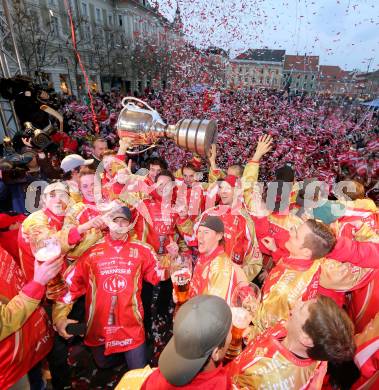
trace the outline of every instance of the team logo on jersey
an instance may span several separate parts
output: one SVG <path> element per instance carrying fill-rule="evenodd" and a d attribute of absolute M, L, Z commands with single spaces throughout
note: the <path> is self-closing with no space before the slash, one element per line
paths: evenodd
<path fill-rule="evenodd" d="M 124 276 L 116 274 L 108 277 L 107 277 L 103 283 L 103 288 L 106 292 L 111 293 L 119 293 L 126 289 L 127 285 L 127 282 Z"/>
<path fill-rule="evenodd" d="M 124 248 L 121 246 L 114 246 L 114 248 L 119 255 L 120 251 Z"/>

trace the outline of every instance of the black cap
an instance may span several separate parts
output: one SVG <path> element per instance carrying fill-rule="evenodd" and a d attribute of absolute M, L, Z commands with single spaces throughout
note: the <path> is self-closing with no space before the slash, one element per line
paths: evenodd
<path fill-rule="evenodd" d="M 219 217 L 215 216 L 208 216 L 200 223 L 199 227 L 200 226 L 206 227 L 218 233 L 224 233 L 224 225 L 222 221 Z"/>
<path fill-rule="evenodd" d="M 119 208 L 113 213 L 113 219 L 114 219 L 122 215 L 129 221 L 132 219 L 132 215 L 130 210 L 127 206 L 123 206 Z"/>

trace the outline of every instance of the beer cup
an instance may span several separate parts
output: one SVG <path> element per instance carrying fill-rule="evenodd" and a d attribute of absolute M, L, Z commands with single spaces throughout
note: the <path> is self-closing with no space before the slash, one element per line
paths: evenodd
<path fill-rule="evenodd" d="M 260 289 L 255 284 L 247 282 L 239 282 L 233 292 L 231 303 L 232 319 L 232 340 L 225 356 L 225 362 L 228 362 L 232 360 L 241 353 L 242 349 L 244 332 L 249 326 L 252 320 L 254 314 L 258 308 L 261 297 Z"/>
<path fill-rule="evenodd" d="M 180 306 L 188 300 L 188 296 L 191 278 L 192 276 L 192 258 L 189 256 L 180 255 L 175 260 L 171 260 L 170 269 L 171 278 L 177 299 L 177 307 Z"/>
<path fill-rule="evenodd" d="M 60 243 L 58 239 L 54 237 L 50 237 L 43 239 L 38 239 L 31 243 L 31 249 L 34 256 L 36 260 L 40 263 L 56 259 L 61 256 L 61 247 Z M 67 286 L 64 280 L 61 271 L 55 277 L 48 282 L 47 287 L 46 297 L 51 300 L 55 300 L 66 292 L 67 292 Z"/>

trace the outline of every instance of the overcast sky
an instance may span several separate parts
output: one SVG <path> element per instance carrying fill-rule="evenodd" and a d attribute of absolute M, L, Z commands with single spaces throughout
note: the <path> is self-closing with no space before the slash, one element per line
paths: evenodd
<path fill-rule="evenodd" d="M 311 54 L 320 56 L 320 64 L 338 65 L 347 71 L 356 68 L 366 71 L 369 65 L 371 70 L 379 69 L 379 0 L 369 0 L 229 0 L 179 0 L 185 33 L 196 45 L 205 47 L 211 45 L 229 49 L 233 56 L 249 48 L 285 49 L 287 54 Z M 152 4 L 158 4 L 161 13 L 171 21 L 175 15 L 176 0 L 150 0 Z"/>

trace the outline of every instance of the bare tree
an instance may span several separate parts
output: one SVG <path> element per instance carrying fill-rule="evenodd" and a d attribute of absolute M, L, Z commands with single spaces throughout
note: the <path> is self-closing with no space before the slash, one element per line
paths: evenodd
<path fill-rule="evenodd" d="M 31 76 L 42 71 L 47 67 L 52 66 L 56 63 L 55 59 L 57 50 L 51 43 L 52 39 L 56 33 L 55 27 L 50 21 L 45 27 L 39 18 L 37 12 L 27 8 L 21 1 L 15 1 L 13 5 L 12 20 L 20 55 L 27 74 Z"/>
<path fill-rule="evenodd" d="M 83 86 L 81 76 L 79 70 L 79 60 L 77 54 L 78 51 L 82 62 L 86 61 L 85 55 L 88 51 L 88 47 L 91 38 L 90 31 L 90 25 L 86 18 L 81 13 L 79 9 L 70 9 L 72 20 L 72 28 L 69 26 L 67 38 L 64 41 L 64 45 L 66 46 L 68 57 L 66 60 L 67 70 L 70 75 L 70 68 L 73 69 L 76 90 L 80 93 L 80 91 Z M 73 42 L 74 37 L 76 44 L 76 50 L 75 48 Z M 70 84 L 72 82 L 70 76 Z M 73 89 L 71 85 L 71 90 Z"/>
<path fill-rule="evenodd" d="M 116 46 L 116 39 L 115 32 L 109 28 L 97 27 L 99 28 L 93 29 L 92 42 L 92 64 L 100 76 L 102 89 L 104 91 L 103 78 L 106 77 L 112 82 L 119 72 L 119 68 L 120 62 L 118 58 L 118 50 Z"/>

